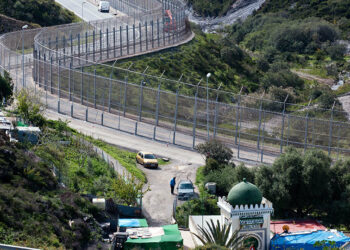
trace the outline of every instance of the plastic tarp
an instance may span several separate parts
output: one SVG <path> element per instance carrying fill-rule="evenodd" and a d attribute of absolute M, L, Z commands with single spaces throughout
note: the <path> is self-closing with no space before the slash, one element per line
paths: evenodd
<path fill-rule="evenodd" d="M 119 227 L 148 227 L 148 225 L 146 219 L 119 219 L 118 224 L 119 222 Z"/>
<path fill-rule="evenodd" d="M 318 249 L 322 249 L 326 246 L 339 247 L 350 241 L 350 238 L 346 236 L 341 232 L 335 231 L 337 232 L 325 231 L 316 231 L 309 233 L 290 234 L 282 235 L 277 234 L 271 239 L 270 246 L 270 250 L 279 249 L 300 249 L 307 250 Z M 319 247 L 316 247 L 315 244 L 322 243 L 323 241 L 323 245 Z"/>
<path fill-rule="evenodd" d="M 124 246 L 124 249 L 132 249 L 136 248 L 139 249 L 139 248 L 147 250 L 152 249 L 156 249 L 173 250 L 177 249 L 183 245 L 183 240 L 180 232 L 177 225 L 165 225 L 164 227 L 163 225 L 164 235 L 150 238 L 142 239 L 143 238 L 135 239 L 131 239 L 129 238 L 126 242 Z"/>

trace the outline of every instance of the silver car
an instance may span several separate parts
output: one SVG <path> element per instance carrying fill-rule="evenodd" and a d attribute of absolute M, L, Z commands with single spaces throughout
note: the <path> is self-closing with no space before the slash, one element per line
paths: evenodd
<path fill-rule="evenodd" d="M 194 197 L 194 187 L 191 181 L 187 180 L 181 180 L 178 185 L 177 189 L 178 195 L 178 199 L 181 200 L 188 200 Z"/>

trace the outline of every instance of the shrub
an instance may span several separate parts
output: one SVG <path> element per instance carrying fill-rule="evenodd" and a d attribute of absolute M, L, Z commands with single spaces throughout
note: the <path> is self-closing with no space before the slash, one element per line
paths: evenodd
<path fill-rule="evenodd" d="M 344 55 L 346 52 L 346 46 L 342 44 L 337 44 L 329 46 L 326 50 L 329 56 L 334 60 L 338 60 L 343 59 Z"/>
<path fill-rule="evenodd" d="M 198 152 L 206 157 L 206 161 L 210 158 L 216 160 L 219 164 L 223 164 L 228 163 L 231 159 L 233 154 L 232 150 L 223 144 L 219 141 L 215 139 L 208 141 L 200 144 L 195 147 Z"/>

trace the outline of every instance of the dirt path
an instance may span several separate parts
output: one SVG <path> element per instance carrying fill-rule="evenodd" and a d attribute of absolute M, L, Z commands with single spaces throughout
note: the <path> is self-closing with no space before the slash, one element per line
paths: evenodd
<path fill-rule="evenodd" d="M 147 219 L 149 225 L 154 226 L 158 226 L 172 223 L 172 219 L 173 203 L 176 196 L 171 194 L 170 189 L 170 181 L 172 177 L 176 176 L 176 182 L 178 183 L 184 179 L 190 179 L 194 184 L 196 176 L 196 170 L 201 165 L 189 165 L 181 162 L 177 160 L 172 160 L 172 162 L 166 165 L 161 166 L 157 169 L 151 169 L 145 168 L 139 164 L 139 166 L 144 172 L 146 174 L 151 191 L 147 192 L 143 198 L 143 212 Z"/>
<path fill-rule="evenodd" d="M 306 72 L 294 70 L 291 70 L 292 72 L 296 74 L 300 77 L 307 80 L 315 80 L 320 83 L 326 84 L 330 86 L 334 85 L 334 80 L 332 79 L 327 78 L 323 78 L 318 76 L 306 73 Z"/>

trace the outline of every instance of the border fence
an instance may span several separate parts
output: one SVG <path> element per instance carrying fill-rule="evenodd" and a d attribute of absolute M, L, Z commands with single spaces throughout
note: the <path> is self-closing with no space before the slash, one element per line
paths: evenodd
<path fill-rule="evenodd" d="M 49 108 L 72 117 L 152 139 L 193 149 L 197 144 L 212 138 L 219 139 L 233 148 L 237 158 L 267 163 L 272 163 L 275 157 L 284 152 L 286 146 L 290 145 L 306 150 L 310 148 L 319 148 L 325 151 L 334 159 L 350 155 L 350 124 L 345 118 L 347 114 L 334 108 L 327 110 L 309 104 L 304 106 L 288 103 L 287 99 L 281 102 L 206 87 L 200 82 L 195 85 L 176 80 L 167 79 L 162 76 L 147 75 L 147 69 L 143 72 L 136 72 L 129 69 L 123 69 L 106 64 L 102 64 L 110 73 L 110 78 L 99 75 L 99 67 L 102 63 L 173 47 L 191 40 L 193 36 L 185 14 L 185 6 L 176 1 L 160 1 L 154 0 L 142 1 L 144 5 L 139 4 L 139 0 L 110 0 L 112 7 L 128 13 L 128 16 L 87 23 L 72 24 L 4 34 L 0 39 L 0 67 L 11 74 L 17 89 L 30 87 L 40 95 Z M 164 15 L 164 10 L 170 9 L 173 16 L 172 23 Z M 315 112 L 322 113 L 322 118 L 315 117 Z"/>

